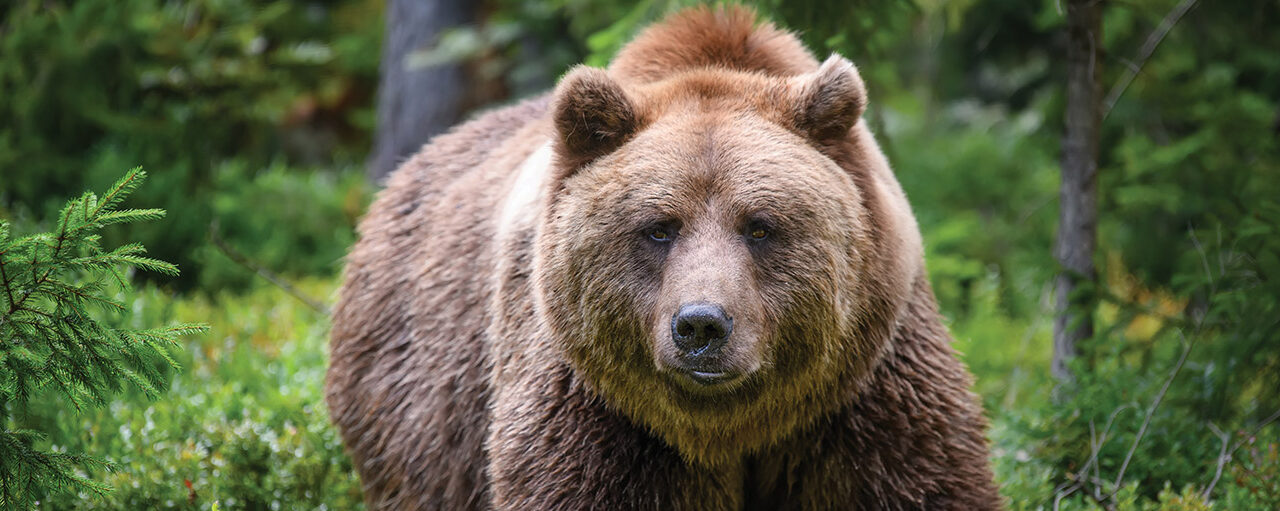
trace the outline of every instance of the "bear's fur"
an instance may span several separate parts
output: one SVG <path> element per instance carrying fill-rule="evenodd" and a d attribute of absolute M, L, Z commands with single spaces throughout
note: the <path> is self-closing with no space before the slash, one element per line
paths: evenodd
<path fill-rule="evenodd" d="M 334 322 L 326 398 L 374 509 L 993 509 L 1001 507 L 988 465 L 982 413 L 965 370 L 955 357 L 925 274 L 919 233 L 905 197 L 863 121 L 866 93 L 854 66 L 836 55 L 820 65 L 791 34 L 761 23 L 742 8 L 686 10 L 649 29 L 623 49 L 607 71 L 580 67 L 567 74 L 553 94 L 486 114 L 434 140 L 395 173 L 360 225 L 361 238 L 350 254 Z M 697 353 L 678 350 L 673 342 L 676 309 L 693 302 L 722 304 L 732 330 L 724 347 Z M 698 383 L 699 371 L 713 371 L 721 383 Z"/>

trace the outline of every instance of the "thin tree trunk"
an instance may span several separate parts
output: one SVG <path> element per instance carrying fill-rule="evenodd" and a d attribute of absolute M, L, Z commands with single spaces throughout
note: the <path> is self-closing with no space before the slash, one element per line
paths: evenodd
<path fill-rule="evenodd" d="M 1093 335 L 1093 293 L 1077 293 L 1082 286 L 1090 286 L 1097 280 L 1093 259 L 1096 244 L 1097 202 L 1096 182 L 1101 114 L 1100 50 L 1101 32 L 1101 2 L 1097 0 L 1069 0 L 1067 4 L 1068 46 L 1067 51 L 1066 123 L 1062 147 L 1059 229 L 1054 253 L 1062 271 L 1057 277 L 1056 296 L 1057 315 L 1054 327 L 1053 375 L 1060 381 L 1070 381 L 1072 376 L 1067 366 L 1069 360 L 1077 356 L 1079 342 Z"/>
<path fill-rule="evenodd" d="M 378 121 L 373 148 L 366 168 L 372 181 L 380 182 L 405 159 L 413 154 L 431 137 L 442 132 L 460 120 L 468 94 L 467 75 L 460 64 L 443 64 L 413 69 L 407 65 L 407 57 L 415 51 L 428 48 L 435 44 L 444 29 L 474 21 L 476 2 L 469 0 L 389 0 L 386 16 L 386 31 L 381 59 L 377 114 Z"/>

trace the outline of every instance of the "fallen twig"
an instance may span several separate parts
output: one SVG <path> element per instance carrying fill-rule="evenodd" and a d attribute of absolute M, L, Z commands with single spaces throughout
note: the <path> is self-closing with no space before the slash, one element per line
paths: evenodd
<path fill-rule="evenodd" d="M 219 234 L 217 220 L 210 224 L 209 238 L 218 250 L 234 262 L 255 273 L 260 277 L 278 287 L 293 297 L 317 312 L 326 316 L 331 315 L 331 311 L 327 306 L 303 293 L 279 275 L 252 261 L 245 255 L 229 245 Z"/>

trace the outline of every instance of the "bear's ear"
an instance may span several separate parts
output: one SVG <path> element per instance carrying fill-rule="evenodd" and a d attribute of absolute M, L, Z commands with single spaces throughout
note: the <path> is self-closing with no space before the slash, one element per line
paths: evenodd
<path fill-rule="evenodd" d="M 794 77 L 790 85 L 794 95 L 792 99 L 792 121 L 799 132 L 820 143 L 827 143 L 845 138 L 861 116 L 867 104 L 865 85 L 856 68 L 851 62 L 834 53 L 821 66 L 817 71 Z"/>
<path fill-rule="evenodd" d="M 578 65 L 562 79 L 555 91 L 553 107 L 555 128 L 558 140 L 557 151 L 563 160 L 573 167 L 578 167 L 617 148 L 638 129 L 638 120 L 635 106 L 618 83 L 608 76 L 604 70 Z"/>

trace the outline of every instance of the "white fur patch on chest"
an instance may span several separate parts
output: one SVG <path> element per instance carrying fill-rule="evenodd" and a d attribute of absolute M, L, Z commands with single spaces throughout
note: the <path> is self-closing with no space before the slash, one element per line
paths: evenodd
<path fill-rule="evenodd" d="M 524 160 L 517 171 L 517 176 L 502 205 L 498 219 L 497 230 L 500 239 L 505 238 L 507 233 L 525 226 L 535 218 L 536 207 L 546 187 L 546 181 L 550 174 L 552 147 L 549 142 L 542 145 Z"/>

